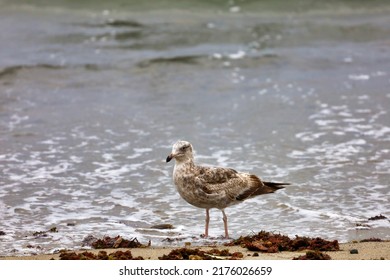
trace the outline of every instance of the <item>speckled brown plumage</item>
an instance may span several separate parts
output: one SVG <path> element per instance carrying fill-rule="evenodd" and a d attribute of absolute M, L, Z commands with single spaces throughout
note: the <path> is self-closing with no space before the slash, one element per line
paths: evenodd
<path fill-rule="evenodd" d="M 225 228 L 225 237 L 228 238 L 227 218 L 224 209 L 229 206 L 239 203 L 249 198 L 259 195 L 271 193 L 283 188 L 283 186 L 289 184 L 283 183 L 265 182 L 256 176 L 248 173 L 242 173 L 230 168 L 198 166 L 194 163 L 193 150 L 192 145 L 186 141 L 179 141 L 174 144 L 171 154 L 167 158 L 167 162 L 174 158 L 176 162 L 173 173 L 173 181 L 181 197 L 193 206 L 206 209 L 206 219 L 205 236 L 208 237 L 209 208 L 217 208 L 222 211 Z"/>

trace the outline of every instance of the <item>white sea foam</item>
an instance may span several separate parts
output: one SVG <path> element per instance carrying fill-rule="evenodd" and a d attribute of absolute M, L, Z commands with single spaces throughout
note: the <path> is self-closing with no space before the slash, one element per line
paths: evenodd
<path fill-rule="evenodd" d="M 357 81 L 366 81 L 370 79 L 370 75 L 366 74 L 352 74 L 348 76 L 349 78 L 349 79 Z"/>
<path fill-rule="evenodd" d="M 244 51 L 240 50 L 235 53 L 229 54 L 228 56 L 229 58 L 234 60 L 239 59 L 241 59 L 245 57 L 246 55 L 246 53 Z"/>
<path fill-rule="evenodd" d="M 23 115 L 25 116 L 21 116 L 18 114 L 13 114 L 10 118 L 9 122 L 8 123 L 8 128 L 11 132 L 12 131 L 23 122 L 28 120 L 29 118 L 29 116 Z"/>
<path fill-rule="evenodd" d="M 305 142 L 309 141 L 313 141 L 323 136 L 327 134 L 324 132 L 315 133 L 311 132 L 302 132 L 297 134 L 296 133 L 295 137 Z"/>

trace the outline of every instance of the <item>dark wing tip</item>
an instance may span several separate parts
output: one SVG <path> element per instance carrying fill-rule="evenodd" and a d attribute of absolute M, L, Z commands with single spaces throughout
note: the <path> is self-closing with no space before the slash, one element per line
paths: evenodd
<path fill-rule="evenodd" d="M 285 188 L 284 186 L 290 185 L 290 183 L 273 182 L 263 182 L 266 186 L 271 188 L 275 190 L 276 192 L 276 190 Z"/>

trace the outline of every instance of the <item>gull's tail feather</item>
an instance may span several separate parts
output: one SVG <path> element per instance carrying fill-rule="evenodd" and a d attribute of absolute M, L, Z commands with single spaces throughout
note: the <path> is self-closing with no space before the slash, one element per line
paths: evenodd
<path fill-rule="evenodd" d="M 285 185 L 289 185 L 289 183 L 267 182 L 261 181 L 257 176 L 253 175 L 249 175 L 249 187 L 244 190 L 238 195 L 236 197 L 237 200 L 241 200 L 241 201 L 249 198 L 255 196 L 272 193 L 280 189 L 283 189 Z"/>
<path fill-rule="evenodd" d="M 257 189 L 252 195 L 253 196 L 261 195 L 266 194 L 273 193 L 277 191 L 278 190 L 283 189 L 285 185 L 289 185 L 289 183 L 268 182 L 267 182 L 261 181 L 261 184 Z"/>

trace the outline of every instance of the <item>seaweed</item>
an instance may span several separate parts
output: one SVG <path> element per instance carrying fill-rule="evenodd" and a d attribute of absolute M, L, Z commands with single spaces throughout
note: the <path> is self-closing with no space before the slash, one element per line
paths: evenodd
<path fill-rule="evenodd" d="M 54 233 L 58 232 L 57 228 L 55 227 L 50 228 L 49 230 L 45 231 L 37 231 L 33 233 L 33 236 L 37 238 L 48 237 L 48 233 Z"/>
<path fill-rule="evenodd" d="M 133 257 L 130 250 L 126 250 L 128 251 L 117 251 L 112 253 L 108 255 L 108 260 L 144 260 L 144 258 L 140 256 L 136 257 Z M 103 252 L 105 251 L 101 251 L 99 253 Z"/>
<path fill-rule="evenodd" d="M 92 244 L 98 240 L 99 239 L 94 236 L 90 234 L 91 235 L 86 236 L 82 241 L 82 247 L 89 246 L 87 247 L 92 247 Z"/>
<path fill-rule="evenodd" d="M 144 259 L 140 256 L 134 258 L 130 250 L 126 250 L 128 251 L 116 251 L 112 253 L 108 254 L 107 253 L 106 251 L 99 251 L 97 255 L 91 252 L 87 252 L 77 253 L 73 251 L 71 252 L 62 252 L 59 257 L 60 257 L 60 260 L 142 260 Z"/>
<path fill-rule="evenodd" d="M 364 223 L 357 223 L 355 224 L 357 229 L 362 230 L 367 230 L 371 228 L 372 228 L 372 226 Z"/>
<path fill-rule="evenodd" d="M 197 248 L 193 249 L 189 248 L 179 248 L 173 250 L 167 255 L 164 254 L 162 257 L 159 257 L 159 260 L 219 260 L 223 259 L 234 260 L 238 260 L 243 258 L 243 253 L 239 252 L 230 253 L 228 249 L 219 250 L 217 249 L 213 249 L 206 251 L 201 250 Z"/>
<path fill-rule="evenodd" d="M 307 251 L 305 255 L 302 255 L 298 257 L 294 257 L 293 260 L 331 260 L 331 257 L 327 254 L 323 253 L 319 251 Z"/>
<path fill-rule="evenodd" d="M 381 214 L 373 217 L 368 218 L 368 220 L 378 220 L 387 219 L 387 217 Z"/>
<path fill-rule="evenodd" d="M 150 246 L 150 242 L 147 246 L 141 243 L 135 238 L 130 239 L 130 240 L 122 238 L 121 236 L 111 237 L 107 236 L 102 239 L 99 239 L 92 241 L 91 246 L 92 247 L 96 249 L 120 248 L 142 248 Z"/>
<path fill-rule="evenodd" d="M 185 238 L 183 237 L 178 237 L 174 238 L 167 237 L 166 239 L 165 237 L 162 241 L 162 242 L 166 242 L 170 243 L 177 242 L 185 240 Z"/>
<path fill-rule="evenodd" d="M 318 237 L 314 238 L 296 236 L 293 240 L 287 236 L 279 234 L 270 233 L 270 232 L 261 231 L 257 234 L 241 237 L 225 244 L 227 246 L 231 246 L 238 245 L 246 248 L 251 251 L 257 251 L 265 253 L 276 253 L 282 251 L 299 251 L 303 250 L 334 251 L 339 251 L 339 244 L 337 240 L 332 241 L 328 241 Z"/>
<path fill-rule="evenodd" d="M 58 232 L 57 227 L 53 227 L 49 229 L 49 232 Z"/>
<path fill-rule="evenodd" d="M 37 231 L 33 233 L 33 236 L 37 238 L 46 237 L 48 237 L 47 231 Z"/>
<path fill-rule="evenodd" d="M 385 241 L 379 238 L 370 237 L 372 238 L 364 239 L 360 240 L 360 242 L 383 242 Z"/>

